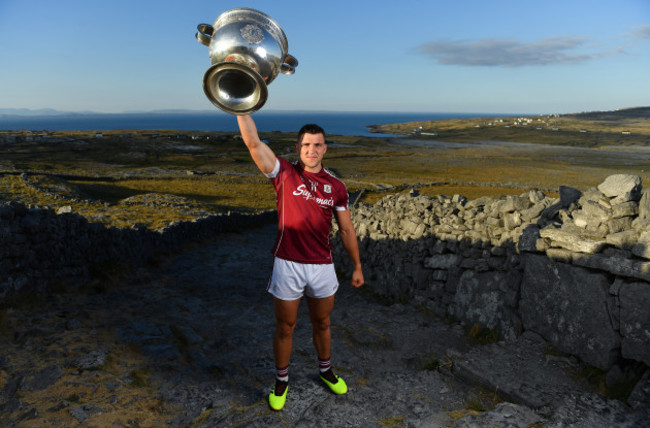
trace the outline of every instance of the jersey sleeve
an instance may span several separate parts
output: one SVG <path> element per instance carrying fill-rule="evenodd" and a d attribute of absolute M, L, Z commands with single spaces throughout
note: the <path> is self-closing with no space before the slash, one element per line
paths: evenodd
<path fill-rule="evenodd" d="M 264 175 L 268 178 L 271 179 L 272 179 L 276 178 L 278 175 L 280 171 L 280 167 L 281 167 L 279 158 L 277 156 L 276 158 L 276 162 L 274 168 L 270 173 Z"/>
<path fill-rule="evenodd" d="M 337 186 L 337 197 L 336 202 L 334 208 L 337 211 L 344 211 L 348 209 L 349 203 L 349 195 L 346 186 L 341 181 L 339 186 Z"/>

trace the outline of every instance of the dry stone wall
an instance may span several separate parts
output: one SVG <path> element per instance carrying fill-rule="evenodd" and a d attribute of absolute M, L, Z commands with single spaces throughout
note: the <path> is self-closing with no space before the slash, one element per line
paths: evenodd
<path fill-rule="evenodd" d="M 643 192 L 640 177 L 619 174 L 611 176 L 597 187 L 582 191 L 566 186 L 559 187 L 559 198 L 549 197 L 538 191 L 498 198 L 485 197 L 469 200 L 461 196 L 420 197 L 417 192 L 388 196 L 374 205 L 360 204 L 352 209 L 353 222 L 358 232 L 367 286 L 377 294 L 391 301 L 410 301 L 470 326 L 476 324 L 496 330 L 503 340 L 514 340 L 527 329 L 540 334 L 558 350 L 573 355 L 594 366 L 606 371 L 622 360 L 636 360 L 650 366 L 650 192 Z M 335 238 L 335 261 L 344 266 L 349 262 L 338 238 Z"/>
<path fill-rule="evenodd" d="M 111 262 L 143 263 L 156 253 L 177 250 L 184 242 L 195 241 L 214 236 L 223 231 L 249 227 L 275 221 L 278 217 L 274 211 L 253 215 L 248 215 L 236 213 L 203 217 L 191 222 L 177 222 L 160 231 L 152 231 L 145 228 L 122 229 L 108 228 L 101 224 L 88 222 L 84 216 L 62 210 L 58 213 L 50 209 L 30 208 L 20 202 L 0 203 L 0 304 L 19 294 L 44 294 L 51 288 L 60 285 L 77 288 L 89 281 L 92 268 Z"/>
<path fill-rule="evenodd" d="M 425 197 L 414 192 L 386 197 L 373 206 L 361 204 L 351 210 L 357 230 L 368 288 L 390 301 L 410 301 L 471 326 L 475 324 L 496 330 L 503 340 L 514 340 L 527 329 L 540 334 L 556 348 L 606 371 L 623 359 L 650 364 L 650 192 L 643 192 L 640 177 L 614 174 L 597 187 L 583 191 L 565 186 L 559 188 L 559 198 L 552 198 L 538 191 L 503 198 Z M 175 250 L 184 242 L 212 237 L 222 231 L 276 221 L 276 212 L 253 215 L 236 214 L 204 217 L 192 222 L 176 223 L 161 231 L 107 228 L 76 214 L 29 207 L 15 202 L 0 202 L 0 304 L 18 293 L 45 293 L 52 285 L 80 286 L 89 280 L 92 267 L 111 261 L 143 262 L 156 253 Z M 336 260 L 341 266 L 349 263 L 339 240 L 334 238 Z"/>

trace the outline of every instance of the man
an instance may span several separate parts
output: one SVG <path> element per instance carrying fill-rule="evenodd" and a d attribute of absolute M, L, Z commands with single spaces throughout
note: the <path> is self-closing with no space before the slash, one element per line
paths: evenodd
<path fill-rule="evenodd" d="M 336 394 L 345 394 L 348 388 L 343 379 L 333 373 L 330 361 L 330 348 L 331 342 L 330 317 L 334 304 L 334 295 L 338 288 L 338 282 L 332 261 L 330 235 L 332 216 L 336 217 L 342 243 L 353 263 L 352 286 L 361 287 L 364 282 L 356 235 L 348 208 L 348 194 L 344 184 L 323 168 L 322 160 L 327 148 L 323 129 L 316 125 L 305 125 L 298 134 L 296 149 L 299 155 L 299 161 L 291 163 L 275 155 L 271 149 L 260 140 L 254 120 L 249 115 L 238 115 L 237 119 L 243 139 L 256 165 L 273 183 L 277 197 L 278 221 L 278 234 L 273 248 L 274 264 L 267 290 L 274 296 L 276 327 L 273 339 L 273 346 L 276 369 L 276 382 L 269 396 L 269 403 L 272 409 L 281 410 L 285 405 L 288 388 L 288 376 L 293 332 L 296 324 L 300 300 L 305 295 L 308 306 L 313 333 L 313 340 L 318 356 L 320 378 Z"/>

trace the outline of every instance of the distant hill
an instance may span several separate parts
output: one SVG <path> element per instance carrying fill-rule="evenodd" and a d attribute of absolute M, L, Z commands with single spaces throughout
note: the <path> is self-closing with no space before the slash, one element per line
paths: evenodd
<path fill-rule="evenodd" d="M 91 111 L 63 111 L 47 108 L 42 109 L 10 108 L 0 108 L 0 117 L 25 117 L 48 116 L 75 116 L 86 115 L 133 114 L 185 114 L 208 113 L 212 113 L 214 110 L 200 110 L 178 109 L 167 109 L 144 111 L 146 110 L 129 111 L 118 113 L 103 113 Z"/>
<path fill-rule="evenodd" d="M 635 108 L 630 108 L 608 111 L 600 111 L 577 113 L 561 115 L 564 117 L 587 120 L 601 120 L 605 121 L 612 120 L 637 119 L 650 119 L 650 107 L 633 107 Z"/>
<path fill-rule="evenodd" d="M 43 109 L 37 109 L 35 110 L 23 108 L 19 109 L 11 108 L 0 108 L 0 116 L 44 116 L 59 115 L 67 113 L 63 112 L 52 109 L 47 108 Z"/>

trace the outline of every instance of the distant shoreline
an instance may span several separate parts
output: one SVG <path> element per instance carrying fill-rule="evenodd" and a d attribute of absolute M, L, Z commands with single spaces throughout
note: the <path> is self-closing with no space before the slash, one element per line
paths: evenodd
<path fill-rule="evenodd" d="M 225 132 L 238 132 L 235 116 L 217 112 L 212 113 L 186 114 L 123 114 L 67 116 L 11 117 L 13 118 L 0 117 L 0 130 L 57 131 L 103 131 L 128 129 L 151 130 L 163 130 Z M 254 115 L 260 132 L 297 132 L 304 123 L 319 123 L 330 135 L 353 135 L 373 137 L 378 135 L 369 131 L 369 127 L 380 124 L 402 123 L 414 120 L 445 120 L 475 117 L 475 114 L 452 113 L 320 113 L 307 112 L 271 113 L 261 112 Z"/>

